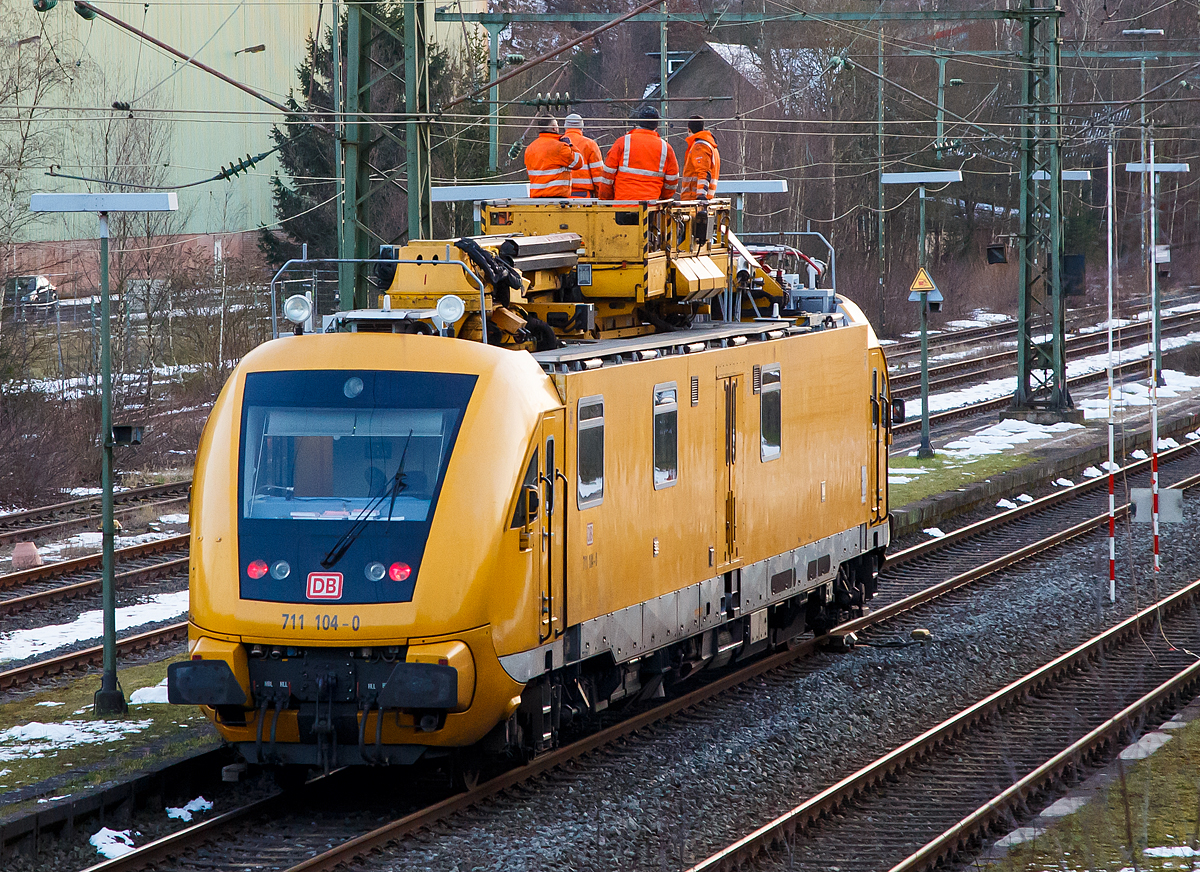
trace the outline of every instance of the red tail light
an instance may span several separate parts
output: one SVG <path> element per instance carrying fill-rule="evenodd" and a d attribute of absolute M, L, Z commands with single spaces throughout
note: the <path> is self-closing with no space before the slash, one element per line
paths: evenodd
<path fill-rule="evenodd" d="M 246 570 L 248 575 L 255 580 L 260 579 L 267 574 L 269 568 L 265 561 L 259 559 L 249 563 Z"/>
<path fill-rule="evenodd" d="M 397 562 L 390 565 L 388 573 L 392 581 L 401 582 L 407 580 L 411 574 L 411 568 L 408 564 L 401 562 Z"/>

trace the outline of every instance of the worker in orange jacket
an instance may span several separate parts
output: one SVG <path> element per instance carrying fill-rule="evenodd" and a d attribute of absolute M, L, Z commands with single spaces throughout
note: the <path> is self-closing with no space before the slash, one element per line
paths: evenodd
<path fill-rule="evenodd" d="M 584 158 L 574 149 L 569 138 L 560 135 L 557 119 L 548 115 L 538 117 L 539 132 L 537 137 L 525 150 L 524 161 L 530 181 L 530 198 L 571 197 L 571 181 L 573 171 L 584 166 Z"/>
<path fill-rule="evenodd" d="M 600 199 L 648 201 L 673 198 L 677 190 L 679 181 L 678 163 L 672 148 L 658 134 L 659 112 L 652 107 L 644 105 L 634 113 L 634 130 L 617 140 L 606 155 L 599 195 Z"/>
<path fill-rule="evenodd" d="M 596 197 L 602 180 L 603 162 L 597 142 L 583 134 L 581 115 L 573 113 L 567 116 L 564 123 L 564 133 L 584 160 L 584 166 L 572 172 L 571 197 Z"/>
<path fill-rule="evenodd" d="M 681 200 L 709 200 L 715 196 L 720 169 L 720 155 L 713 136 L 704 127 L 704 119 L 698 115 L 692 115 L 688 121 L 689 133 L 682 176 Z"/>

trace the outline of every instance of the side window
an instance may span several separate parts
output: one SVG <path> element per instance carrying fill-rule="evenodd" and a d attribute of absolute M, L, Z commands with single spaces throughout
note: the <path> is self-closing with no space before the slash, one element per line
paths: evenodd
<path fill-rule="evenodd" d="M 593 507 L 602 504 L 604 489 L 604 405 L 602 396 L 581 398 L 578 407 L 577 473 L 577 501 L 580 509 Z"/>
<path fill-rule="evenodd" d="M 760 400 L 760 457 L 763 462 L 777 459 L 781 453 L 781 376 L 780 365 L 763 366 Z"/>
<path fill-rule="evenodd" d="M 675 382 L 655 385 L 653 395 L 653 463 L 654 489 L 661 489 L 675 485 L 678 479 L 678 417 L 677 386 Z"/>
<path fill-rule="evenodd" d="M 538 483 L 538 451 L 535 449 L 526 472 L 519 487 L 511 525 L 511 528 L 524 527 L 526 522 L 525 513 L 525 500 L 523 495 L 526 487 L 532 486 L 536 487 Z"/>

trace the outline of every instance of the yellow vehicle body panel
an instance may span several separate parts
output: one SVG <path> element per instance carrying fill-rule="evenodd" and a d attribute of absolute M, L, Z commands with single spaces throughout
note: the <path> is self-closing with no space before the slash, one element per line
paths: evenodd
<path fill-rule="evenodd" d="M 698 581 L 872 521 L 870 508 L 863 498 L 863 473 L 877 466 L 872 453 L 868 327 L 862 324 L 775 341 L 567 374 L 557 377 L 567 408 L 568 468 L 574 468 L 578 442 L 578 403 L 581 398 L 603 395 L 605 410 L 605 494 L 603 504 L 568 514 L 567 624 L 572 624 L 655 598 Z M 720 555 L 725 512 L 720 478 L 724 471 L 723 409 L 718 395 L 719 380 L 737 376 L 742 410 L 737 434 L 739 557 L 721 564 Z M 677 484 L 657 490 L 653 487 L 653 386 L 674 381 L 679 391 L 679 471 Z M 753 367 L 780 365 L 783 445 L 778 459 L 761 461 L 759 398 L 753 391 Z M 699 379 L 698 406 L 689 404 L 692 378 Z M 576 480 L 572 477 L 571 507 L 576 506 Z M 718 553 L 710 564 L 710 548 Z"/>

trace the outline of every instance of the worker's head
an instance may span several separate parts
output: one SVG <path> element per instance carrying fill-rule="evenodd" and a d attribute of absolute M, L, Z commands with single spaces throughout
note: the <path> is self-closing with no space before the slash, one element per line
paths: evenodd
<path fill-rule="evenodd" d="M 582 129 L 583 125 L 583 119 L 578 113 L 572 113 L 567 115 L 564 122 L 564 129 L 570 129 L 574 128 L 578 129 Z"/>
<path fill-rule="evenodd" d="M 704 118 L 699 115 L 693 115 L 689 117 L 688 124 L 688 128 L 691 133 L 697 133 L 703 130 L 705 125 Z"/>
<path fill-rule="evenodd" d="M 537 122 L 540 132 L 548 132 L 557 133 L 559 129 L 557 118 L 551 115 L 541 115 L 537 117 Z"/>
<path fill-rule="evenodd" d="M 649 105 L 642 105 L 633 112 L 633 121 L 636 127 L 649 130 L 655 130 L 658 126 L 660 115 L 657 109 Z"/>

